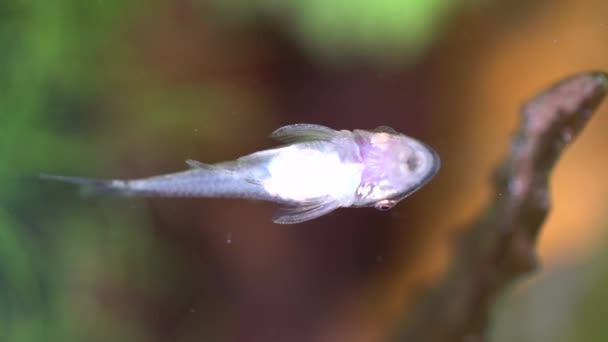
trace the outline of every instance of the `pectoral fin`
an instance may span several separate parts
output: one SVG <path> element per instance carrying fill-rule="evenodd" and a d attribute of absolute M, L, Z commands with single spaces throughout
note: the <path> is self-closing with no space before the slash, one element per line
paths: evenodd
<path fill-rule="evenodd" d="M 304 203 L 296 204 L 292 206 L 286 206 L 279 208 L 273 217 L 273 222 L 280 224 L 294 224 L 303 222 L 317 218 L 333 211 L 340 207 L 339 202 L 325 197 L 308 201 Z"/>
<path fill-rule="evenodd" d="M 324 126 L 312 124 L 295 124 L 293 125 L 284 126 L 276 130 L 271 134 L 271 138 L 281 142 L 290 144 L 291 143 L 311 141 L 331 141 L 339 132 L 333 129 Z"/>
<path fill-rule="evenodd" d="M 214 166 L 209 164 L 203 163 L 202 162 L 190 159 L 189 159 L 185 161 L 188 166 L 193 169 L 210 169 L 214 168 Z"/>

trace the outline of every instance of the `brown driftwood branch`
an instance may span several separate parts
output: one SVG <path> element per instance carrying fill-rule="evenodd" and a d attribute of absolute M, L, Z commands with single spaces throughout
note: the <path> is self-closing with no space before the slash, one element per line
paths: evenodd
<path fill-rule="evenodd" d="M 536 266 L 535 248 L 538 234 L 550 208 L 548 183 L 551 170 L 565 148 L 581 131 L 608 91 L 608 74 L 601 72 L 586 72 L 564 79 L 534 97 L 523 106 L 521 112 L 521 124 L 513 138 L 505 160 L 497 170 L 494 181 L 494 195 L 489 205 L 458 240 L 451 267 L 446 278 L 420 305 L 410 317 L 399 335 L 398 341 L 451 341 L 474 342 L 486 340 L 489 315 L 492 305 L 505 287 L 520 275 L 532 271 Z"/>

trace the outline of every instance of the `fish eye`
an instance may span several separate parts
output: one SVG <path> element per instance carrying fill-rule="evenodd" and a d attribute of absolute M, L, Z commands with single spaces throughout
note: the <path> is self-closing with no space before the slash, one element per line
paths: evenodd
<path fill-rule="evenodd" d="M 396 205 L 397 201 L 393 200 L 385 199 L 375 203 L 374 207 L 378 210 L 382 211 L 386 211 L 392 208 Z"/>
<path fill-rule="evenodd" d="M 395 135 L 399 134 L 396 130 L 391 127 L 387 126 L 379 126 L 374 129 L 374 132 L 380 133 L 384 133 L 395 134 Z"/>

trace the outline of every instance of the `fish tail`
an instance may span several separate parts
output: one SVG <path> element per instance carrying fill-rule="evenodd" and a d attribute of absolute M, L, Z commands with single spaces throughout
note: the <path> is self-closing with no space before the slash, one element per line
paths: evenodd
<path fill-rule="evenodd" d="M 40 179 L 47 180 L 56 181 L 78 185 L 80 186 L 80 191 L 83 196 L 114 195 L 129 195 L 128 181 L 120 180 L 112 180 L 78 177 L 44 174 L 39 174 Z"/>

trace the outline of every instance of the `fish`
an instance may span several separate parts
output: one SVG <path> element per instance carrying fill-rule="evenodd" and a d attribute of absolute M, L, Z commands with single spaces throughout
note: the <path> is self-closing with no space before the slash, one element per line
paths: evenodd
<path fill-rule="evenodd" d="M 127 196 L 168 197 L 241 198 L 268 201 L 278 203 L 279 208 L 271 220 L 279 224 L 297 224 L 320 217 L 342 207 L 373 207 L 382 211 L 388 210 L 429 182 L 439 171 L 441 163 L 438 153 L 425 143 L 401 133 L 388 126 L 381 126 L 371 130 L 337 130 L 320 125 L 303 123 L 284 126 L 276 130 L 269 136 L 283 145 L 274 148 L 255 152 L 235 160 L 209 164 L 193 160 L 185 160 L 190 169 L 179 172 L 135 179 L 100 179 L 44 174 L 39 175 L 44 179 L 73 183 L 92 190 L 95 194 L 113 194 Z"/>

